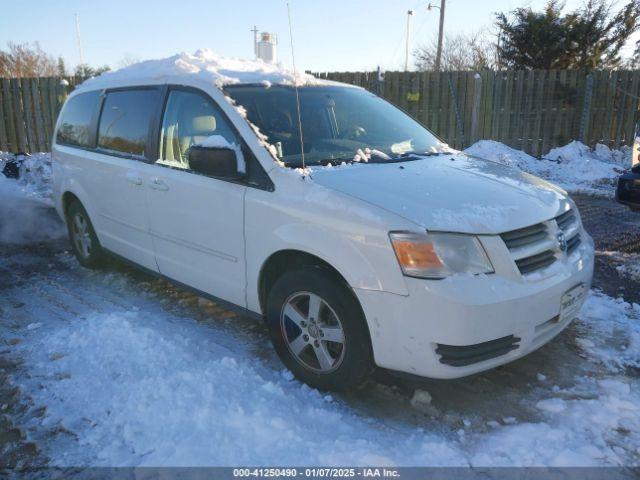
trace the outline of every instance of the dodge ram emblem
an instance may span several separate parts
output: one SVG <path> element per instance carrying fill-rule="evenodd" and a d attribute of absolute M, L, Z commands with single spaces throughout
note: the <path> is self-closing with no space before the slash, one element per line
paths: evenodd
<path fill-rule="evenodd" d="M 559 232 L 557 235 L 557 239 L 561 250 L 566 253 L 568 248 L 568 245 L 565 234 L 563 232 Z"/>

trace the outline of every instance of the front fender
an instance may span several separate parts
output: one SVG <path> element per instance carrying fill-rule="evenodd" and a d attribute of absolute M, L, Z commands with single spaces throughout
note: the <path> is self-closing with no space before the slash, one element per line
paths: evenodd
<path fill-rule="evenodd" d="M 247 273 L 247 306 L 251 311 L 260 312 L 259 281 L 263 267 L 271 256 L 283 250 L 293 250 L 303 252 L 317 257 L 330 265 L 340 273 L 351 287 L 364 290 L 383 291 L 400 295 L 408 295 L 408 290 L 388 236 L 388 231 L 408 228 L 404 220 L 382 212 L 371 213 L 368 206 L 362 206 L 350 199 L 336 199 L 340 194 L 333 194 L 335 202 L 322 201 L 322 207 L 308 205 L 309 196 L 296 196 L 289 188 L 289 194 L 284 193 L 281 201 L 277 192 L 250 191 L 245 200 L 245 230 Z M 298 205 L 291 198 L 304 198 Z"/>

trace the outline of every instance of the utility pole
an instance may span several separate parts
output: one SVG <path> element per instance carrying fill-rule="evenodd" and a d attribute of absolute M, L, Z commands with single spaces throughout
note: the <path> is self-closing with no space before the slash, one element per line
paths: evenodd
<path fill-rule="evenodd" d="M 405 56 L 405 62 L 404 71 L 408 70 L 409 53 L 410 37 L 410 22 L 411 18 L 414 14 L 414 10 L 408 10 L 407 13 L 406 37 Z"/>
<path fill-rule="evenodd" d="M 445 0 L 441 0 L 440 5 L 440 10 L 439 29 L 438 38 L 437 51 L 435 65 L 435 70 L 439 71 L 441 67 L 441 59 L 443 43 L 444 24 L 445 12 Z"/>
<path fill-rule="evenodd" d="M 254 34 L 254 53 L 256 60 L 258 57 L 258 31 L 257 26 L 254 25 L 254 28 L 251 30 Z"/>
<path fill-rule="evenodd" d="M 75 20 L 76 32 L 78 48 L 79 54 L 80 64 L 84 66 L 84 62 L 83 55 L 81 42 L 80 31 L 79 16 L 76 12 L 75 16 Z"/>
<path fill-rule="evenodd" d="M 429 3 L 426 10 L 430 11 L 437 7 L 440 11 L 439 27 L 437 49 L 435 63 L 434 67 L 436 71 L 439 71 L 441 67 L 441 61 L 443 42 L 444 25 L 445 7 L 445 0 L 441 0 L 440 6 Z"/>

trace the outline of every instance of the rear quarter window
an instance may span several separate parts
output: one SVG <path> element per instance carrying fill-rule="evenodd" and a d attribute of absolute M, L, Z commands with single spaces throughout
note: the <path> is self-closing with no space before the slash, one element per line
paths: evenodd
<path fill-rule="evenodd" d="M 158 106 L 159 94 L 158 89 L 137 89 L 108 92 L 104 101 L 99 123 L 98 140 L 98 147 L 107 150 L 134 156 L 147 157 L 147 148 L 151 123 Z"/>
<path fill-rule="evenodd" d="M 60 116 L 56 137 L 56 143 L 66 145 L 85 147 L 93 147 L 94 136 L 91 131 L 91 121 L 98 104 L 100 96 L 100 91 L 95 91 L 77 95 L 69 99 L 65 104 Z"/>

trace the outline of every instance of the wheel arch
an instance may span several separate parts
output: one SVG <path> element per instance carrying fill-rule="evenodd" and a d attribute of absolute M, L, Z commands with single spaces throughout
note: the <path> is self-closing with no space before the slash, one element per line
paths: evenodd
<path fill-rule="evenodd" d="M 342 282 L 347 288 L 351 289 L 347 280 L 337 269 L 328 262 L 316 255 L 301 250 L 291 249 L 284 249 L 273 253 L 265 260 L 260 271 L 258 281 L 258 294 L 261 311 L 265 313 L 266 305 L 266 300 L 270 290 L 279 277 L 287 271 L 293 268 L 307 267 L 312 268 L 320 268 L 331 273 L 337 280 Z"/>
<path fill-rule="evenodd" d="M 366 334 L 369 340 L 369 347 L 373 349 L 370 327 L 363 308 L 358 297 L 342 273 L 327 261 L 316 255 L 301 250 L 291 249 L 284 249 L 276 252 L 269 256 L 262 266 L 259 276 L 258 282 L 259 300 L 261 312 L 266 313 L 266 303 L 269 292 L 279 277 L 287 271 L 293 268 L 318 268 L 328 272 L 350 292 L 360 311 L 366 330 Z"/>
<path fill-rule="evenodd" d="M 82 206 L 82 202 L 76 194 L 71 191 L 65 191 L 62 196 L 62 211 L 65 216 L 65 218 L 70 204 L 74 201 L 78 201 Z"/>

